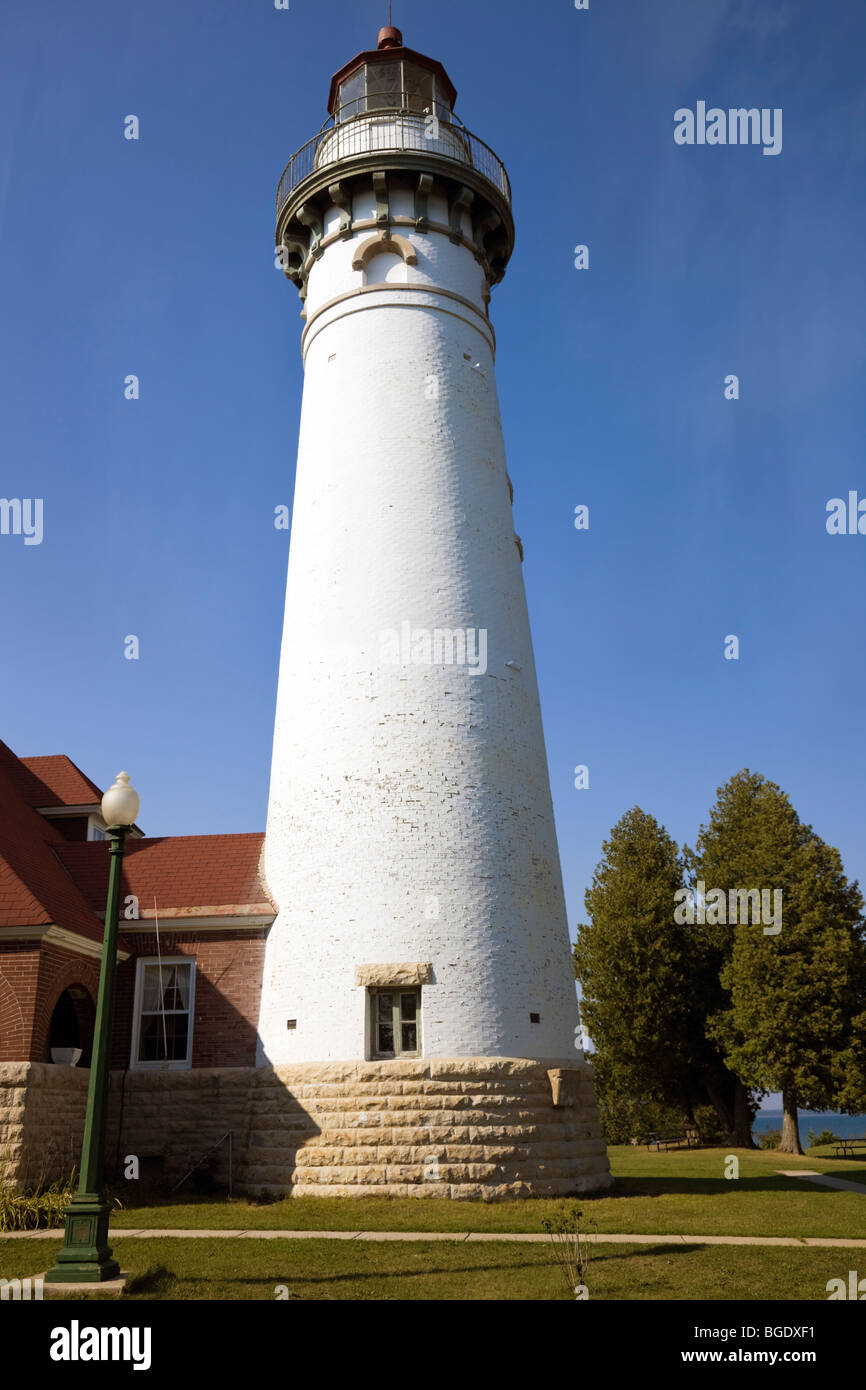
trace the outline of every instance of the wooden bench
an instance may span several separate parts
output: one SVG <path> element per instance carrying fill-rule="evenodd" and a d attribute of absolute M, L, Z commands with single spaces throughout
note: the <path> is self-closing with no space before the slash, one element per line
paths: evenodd
<path fill-rule="evenodd" d="M 671 1134 L 663 1135 L 656 1132 L 650 1133 L 646 1141 L 647 1150 L 665 1151 L 669 1149 L 690 1148 L 701 1147 L 702 1141 L 698 1129 L 690 1128 L 678 1134 Z"/>

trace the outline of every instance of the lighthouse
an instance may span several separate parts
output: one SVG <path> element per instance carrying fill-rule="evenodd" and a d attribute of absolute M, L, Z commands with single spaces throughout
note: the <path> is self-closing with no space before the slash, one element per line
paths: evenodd
<path fill-rule="evenodd" d="M 332 78 L 326 125 L 289 162 L 278 185 L 276 243 L 283 270 L 300 293 L 304 382 L 263 868 L 278 912 L 267 945 L 259 1028 L 259 1068 L 293 1095 L 309 1120 L 309 1135 L 286 1139 L 292 1192 L 511 1196 L 602 1188 L 611 1181 L 588 1068 L 583 1056 L 536 675 L 495 378 L 496 337 L 489 310 L 492 288 L 503 279 L 515 243 L 510 184 L 503 162 L 455 115 L 456 90 L 442 64 L 405 46 L 400 31 L 390 25 Z M 280 1187 L 279 1134 L 261 1140 L 271 1159 L 271 1188 Z"/>

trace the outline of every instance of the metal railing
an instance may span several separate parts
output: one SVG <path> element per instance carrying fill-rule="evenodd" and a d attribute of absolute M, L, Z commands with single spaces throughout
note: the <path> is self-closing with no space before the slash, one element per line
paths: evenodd
<path fill-rule="evenodd" d="M 198 1158 L 189 1170 L 171 1190 L 171 1196 L 198 1170 L 207 1168 L 206 1160 L 224 1143 L 228 1141 L 227 1159 L 228 1165 L 228 1194 L 230 1198 L 233 1194 L 233 1131 L 229 1130 L 222 1137 Z"/>
<path fill-rule="evenodd" d="M 496 188 L 509 204 L 511 200 L 510 182 L 504 166 L 492 149 L 457 121 L 447 121 L 435 115 L 413 110 L 406 104 L 400 109 L 392 105 L 364 111 L 348 120 L 329 120 L 316 136 L 306 143 L 288 162 L 279 181 L 276 204 L 278 218 L 295 189 L 318 170 L 354 155 L 392 151 L 425 152 L 463 164 L 477 171 Z"/>

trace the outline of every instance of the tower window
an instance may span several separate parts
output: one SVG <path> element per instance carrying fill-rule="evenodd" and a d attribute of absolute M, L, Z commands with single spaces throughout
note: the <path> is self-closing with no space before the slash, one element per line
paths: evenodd
<path fill-rule="evenodd" d="M 396 989 L 388 990 L 370 989 L 371 1057 L 384 1059 L 420 1056 L 421 991 Z"/>
<path fill-rule="evenodd" d="M 540 1024 L 540 1013 L 530 1012 L 530 1022 L 533 1024 Z"/>

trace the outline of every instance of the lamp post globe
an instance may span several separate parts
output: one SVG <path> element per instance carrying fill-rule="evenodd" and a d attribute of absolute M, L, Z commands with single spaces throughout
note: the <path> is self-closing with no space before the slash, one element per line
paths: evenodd
<path fill-rule="evenodd" d="M 131 784 L 128 773 L 121 771 L 112 786 L 107 790 L 102 799 L 101 810 L 107 826 L 128 827 L 134 825 L 140 809 L 140 798 Z"/>

